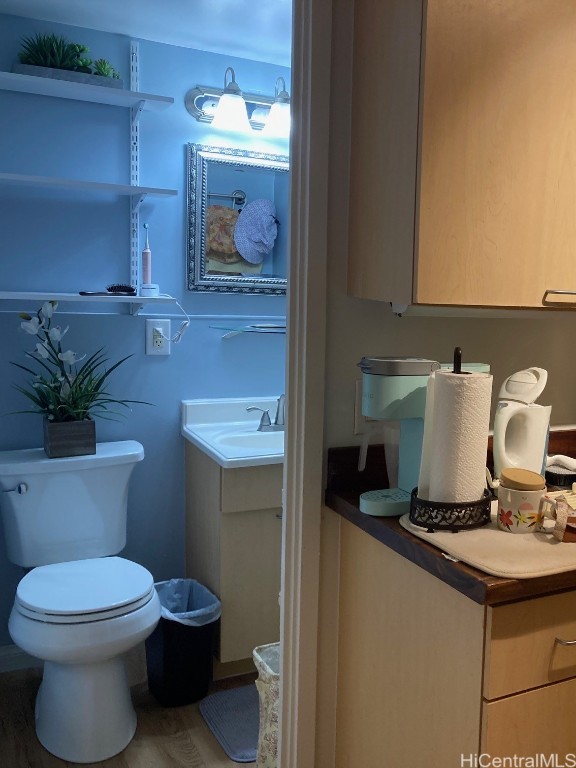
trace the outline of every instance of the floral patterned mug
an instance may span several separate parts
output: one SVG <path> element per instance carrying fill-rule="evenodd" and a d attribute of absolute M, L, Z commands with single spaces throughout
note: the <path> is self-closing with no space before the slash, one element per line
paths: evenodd
<path fill-rule="evenodd" d="M 515 533 L 534 533 L 540 530 L 543 517 L 543 508 L 542 501 L 547 488 L 536 490 L 522 490 L 509 488 L 500 485 L 498 489 L 498 502 L 497 523 L 499 530 Z"/>

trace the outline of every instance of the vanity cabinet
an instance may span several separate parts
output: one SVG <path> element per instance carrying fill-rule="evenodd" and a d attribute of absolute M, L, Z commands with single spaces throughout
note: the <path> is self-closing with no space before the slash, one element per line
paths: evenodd
<path fill-rule="evenodd" d="M 576 753 L 576 741 L 572 713 L 576 692 L 576 647 L 560 646 L 554 639 L 576 639 L 576 590 L 494 606 L 479 604 L 379 542 L 344 518 L 340 528 L 340 582 L 338 652 L 338 685 L 336 725 L 336 768 L 399 766 L 421 767 L 463 765 L 461 759 L 485 753 L 495 757 L 559 755 L 559 764 L 563 764 L 564 756 Z"/>
<path fill-rule="evenodd" d="M 204 584 L 221 599 L 222 609 L 217 657 L 222 664 L 250 659 L 255 646 L 279 641 L 280 614 L 279 601 L 281 564 L 282 464 L 232 468 L 223 468 L 193 444 L 186 442 L 186 575 Z"/>
<path fill-rule="evenodd" d="M 349 218 L 349 293 L 357 297 L 409 304 L 541 308 L 547 289 L 576 290 L 574 247 L 576 240 L 576 175 L 573 170 L 576 147 L 576 90 L 572 84 L 576 61 L 576 4 L 571 0 L 548 0 L 544 3 L 494 0 L 355 0 Z"/>

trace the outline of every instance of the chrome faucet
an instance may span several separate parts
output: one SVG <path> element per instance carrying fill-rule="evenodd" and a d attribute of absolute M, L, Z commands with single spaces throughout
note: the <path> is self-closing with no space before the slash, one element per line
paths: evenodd
<path fill-rule="evenodd" d="M 257 431 L 268 431 L 272 430 L 273 425 L 271 423 L 269 411 L 255 406 L 246 407 L 246 411 L 261 411 L 262 415 L 260 421 Z"/>
<path fill-rule="evenodd" d="M 277 399 L 277 408 L 274 423 L 271 422 L 269 410 L 254 406 L 247 407 L 246 410 L 251 411 L 257 410 L 262 412 L 262 414 L 257 431 L 283 431 L 285 426 L 285 395 L 283 394 Z"/>

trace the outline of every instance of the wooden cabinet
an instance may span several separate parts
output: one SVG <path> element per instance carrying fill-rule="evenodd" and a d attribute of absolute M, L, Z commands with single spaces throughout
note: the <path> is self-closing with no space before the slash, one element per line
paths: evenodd
<path fill-rule="evenodd" d="M 487 613 L 487 633 L 484 691 L 487 699 L 495 699 L 576 676 L 576 647 L 564 646 L 556 642 L 556 638 L 567 640 L 576 639 L 576 591 L 523 601 L 491 609 Z"/>
<path fill-rule="evenodd" d="M 565 755 L 576 755 L 576 737 L 570 713 L 576 693 L 576 647 L 559 644 L 556 639 L 576 640 L 576 591 L 563 593 L 487 609 L 482 724 L 482 751 L 497 755 L 516 755 L 526 757 L 538 754 L 559 754 L 559 763 L 563 764 Z"/>
<path fill-rule="evenodd" d="M 413 304 L 515 307 L 541 307 L 546 289 L 576 290 L 576 262 L 573 255 L 576 238 L 576 175 L 573 170 L 576 147 L 576 95 L 572 74 L 576 66 L 576 4 L 571 0 L 514 0 L 504 3 L 498 0 L 356 0 L 355 7 L 350 197 L 349 292 L 357 297 Z"/>
<path fill-rule="evenodd" d="M 281 557 L 281 522 L 282 464 L 224 469 L 195 446 L 186 442 L 186 573 L 209 588 L 222 602 L 218 659 L 223 663 L 251 659 L 255 646 L 279 641 L 279 604 Z"/>
<path fill-rule="evenodd" d="M 576 647 L 560 647 L 554 638 L 576 639 L 576 591 L 494 607 L 480 605 L 383 545 L 346 520 L 340 521 L 340 584 L 336 742 L 336 768 L 403 766 L 414 768 L 463 765 L 461 758 L 486 753 L 498 758 L 557 754 L 561 765 L 565 755 L 576 754 L 576 738 L 571 714 L 576 694 Z"/>

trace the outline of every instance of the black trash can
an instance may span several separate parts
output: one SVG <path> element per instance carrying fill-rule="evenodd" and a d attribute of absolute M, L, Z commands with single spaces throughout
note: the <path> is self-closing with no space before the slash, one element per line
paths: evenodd
<path fill-rule="evenodd" d="M 203 698 L 207 695 L 212 676 L 212 661 L 215 629 L 221 613 L 221 602 L 204 586 L 193 579 L 174 579 L 155 584 L 162 607 L 162 614 L 159 623 L 153 633 L 146 639 L 146 652 L 149 690 L 157 701 L 166 707 L 186 705 Z"/>

